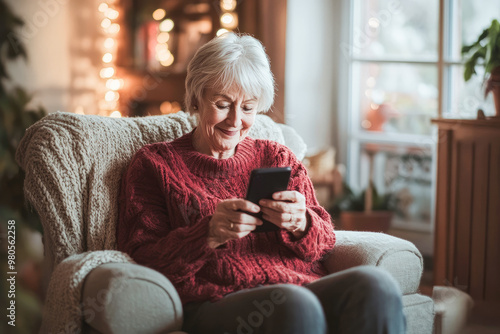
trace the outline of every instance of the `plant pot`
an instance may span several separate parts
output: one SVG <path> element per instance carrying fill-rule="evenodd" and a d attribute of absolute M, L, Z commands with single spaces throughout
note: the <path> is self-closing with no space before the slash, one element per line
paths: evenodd
<path fill-rule="evenodd" d="M 387 232 L 390 227 L 393 215 L 393 211 L 373 211 L 369 213 L 352 211 L 344 211 L 340 213 L 340 224 L 342 229 L 347 230 L 359 231 L 382 232 Z"/>
<path fill-rule="evenodd" d="M 496 118 L 500 118 L 500 66 L 494 69 L 491 73 L 489 86 L 491 87 L 491 93 L 492 91 L 495 107 L 496 113 L 494 117 Z"/>

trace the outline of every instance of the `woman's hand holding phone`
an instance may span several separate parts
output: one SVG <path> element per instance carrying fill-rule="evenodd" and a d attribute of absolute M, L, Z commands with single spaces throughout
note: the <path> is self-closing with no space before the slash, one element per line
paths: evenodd
<path fill-rule="evenodd" d="M 262 220 L 249 214 L 250 213 L 256 214 L 261 211 L 259 206 L 245 199 L 229 199 L 219 202 L 213 215 L 209 223 L 209 228 L 208 243 L 211 248 L 216 248 L 228 241 L 234 239 L 239 239 L 244 237 L 254 230 L 258 226 L 263 224 Z"/>
<path fill-rule="evenodd" d="M 292 233 L 296 238 L 300 238 L 305 232 L 308 226 L 308 223 L 306 215 L 306 206 L 305 197 L 300 193 L 296 191 L 282 191 L 280 192 L 276 192 L 272 195 L 272 199 L 263 199 L 259 201 L 259 205 L 261 206 L 262 218 L 274 224 L 280 228 L 284 229 Z"/>

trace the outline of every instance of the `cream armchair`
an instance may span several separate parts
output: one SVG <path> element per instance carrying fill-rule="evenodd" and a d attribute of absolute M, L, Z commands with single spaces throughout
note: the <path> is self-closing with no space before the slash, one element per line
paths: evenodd
<path fill-rule="evenodd" d="M 115 231 L 117 216 L 118 195 L 121 176 L 132 156 L 139 148 L 149 143 L 174 139 L 193 129 L 196 119 L 182 112 L 167 116 L 116 119 L 97 116 L 87 116 L 58 112 L 49 115 L 28 129 L 18 148 L 16 159 L 26 173 L 24 190 L 27 200 L 40 216 L 44 230 L 44 246 L 48 285 L 43 317 L 42 332 L 57 332 L 80 329 L 87 333 L 172 333 L 181 329 L 183 318 L 180 300 L 173 286 L 166 277 L 151 269 L 135 264 L 126 254 L 116 251 Z M 329 272 L 335 272 L 358 265 L 372 265 L 381 267 L 391 273 L 399 284 L 403 294 L 404 309 L 407 319 L 408 333 L 432 333 L 434 313 L 432 299 L 417 293 L 423 267 L 421 253 L 409 242 L 380 233 L 337 231 L 337 245 L 325 262 Z M 295 131 L 288 126 L 274 123 L 269 117 L 258 115 L 250 136 L 275 140 L 289 146 L 300 159 L 304 157 L 305 145 Z"/>

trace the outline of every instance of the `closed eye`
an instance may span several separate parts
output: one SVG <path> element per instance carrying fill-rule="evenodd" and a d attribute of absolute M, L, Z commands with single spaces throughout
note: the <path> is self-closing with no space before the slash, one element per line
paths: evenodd
<path fill-rule="evenodd" d="M 254 109 L 254 107 L 252 106 L 246 106 L 241 109 L 245 110 L 243 111 L 249 113 L 253 111 Z"/>

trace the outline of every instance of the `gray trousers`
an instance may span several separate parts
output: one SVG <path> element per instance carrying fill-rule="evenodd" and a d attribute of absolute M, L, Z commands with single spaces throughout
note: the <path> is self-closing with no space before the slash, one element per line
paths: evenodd
<path fill-rule="evenodd" d="M 323 277 L 303 287 L 290 284 L 279 284 L 252 288 L 234 292 L 215 302 L 188 303 L 184 307 L 184 323 L 183 330 L 191 334 L 290 334 L 379 333 L 398 334 L 405 333 L 406 321 L 403 313 L 402 298 L 398 283 L 384 270 L 371 266 L 360 266 Z"/>

